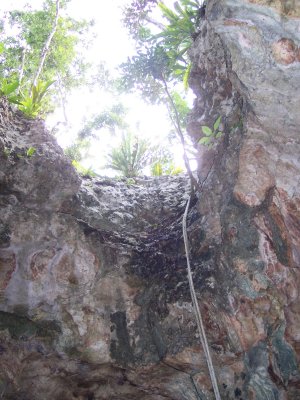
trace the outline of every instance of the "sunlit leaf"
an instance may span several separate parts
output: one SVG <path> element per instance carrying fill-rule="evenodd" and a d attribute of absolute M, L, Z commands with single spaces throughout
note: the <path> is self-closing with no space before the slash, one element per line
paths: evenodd
<path fill-rule="evenodd" d="M 18 87 L 19 86 L 19 82 L 17 80 L 13 82 L 9 83 L 8 84 L 6 80 L 5 79 L 2 83 L 1 91 L 3 95 L 7 96 L 14 92 Z"/>
<path fill-rule="evenodd" d="M 26 153 L 27 157 L 32 157 L 36 152 L 36 148 L 33 147 L 29 147 Z"/>
<path fill-rule="evenodd" d="M 187 91 L 189 87 L 188 79 L 189 81 L 189 79 L 192 66 L 192 63 L 190 63 L 185 71 L 183 78 L 183 83 L 185 91 Z"/>
<path fill-rule="evenodd" d="M 212 136 L 213 132 L 208 126 L 202 126 L 202 132 L 207 136 Z"/>
<path fill-rule="evenodd" d="M 218 129 L 220 125 L 221 119 L 223 117 L 219 116 L 215 122 L 213 128 L 214 128 L 214 132 L 216 132 Z"/>
<path fill-rule="evenodd" d="M 201 138 L 198 142 L 199 144 L 208 145 L 211 143 L 211 138 L 209 137 L 205 137 Z"/>

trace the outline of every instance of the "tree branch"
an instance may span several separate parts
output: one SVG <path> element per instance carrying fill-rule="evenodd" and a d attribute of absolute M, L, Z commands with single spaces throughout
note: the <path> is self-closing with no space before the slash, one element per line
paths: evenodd
<path fill-rule="evenodd" d="M 17 94 L 19 94 L 21 89 L 21 85 L 23 78 L 24 74 L 25 62 L 26 57 L 27 49 L 26 45 L 25 45 L 22 52 L 22 59 L 21 66 L 19 74 L 19 85 L 17 90 Z"/>
<path fill-rule="evenodd" d="M 34 77 L 32 87 L 37 86 L 37 84 L 39 77 L 41 73 L 47 56 L 49 52 L 50 45 L 57 28 L 59 15 L 60 7 L 60 0 L 56 0 L 56 13 L 55 18 L 53 22 L 53 26 L 51 31 L 48 37 L 42 50 L 40 61 L 37 71 Z"/>
<path fill-rule="evenodd" d="M 175 120 L 171 117 L 177 133 L 180 139 L 183 149 L 183 156 L 185 165 L 191 182 L 192 191 L 197 190 L 195 189 L 200 189 L 199 185 L 192 172 L 190 167 L 189 160 L 187 155 L 185 141 L 181 126 L 179 115 L 177 109 L 177 108 L 171 95 L 168 88 L 167 83 L 163 75 L 161 77 L 164 87 L 165 93 L 166 93 L 169 100 L 169 102 L 174 112 L 175 116 Z"/>

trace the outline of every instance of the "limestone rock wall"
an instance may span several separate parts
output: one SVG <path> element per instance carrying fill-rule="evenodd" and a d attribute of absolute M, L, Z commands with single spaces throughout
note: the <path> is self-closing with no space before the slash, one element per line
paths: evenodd
<path fill-rule="evenodd" d="M 193 63 L 190 82 L 197 95 L 189 130 L 196 144 L 201 136 L 201 125 L 212 126 L 218 116 L 222 116 L 224 134 L 211 149 L 199 146 L 199 179 L 205 182 L 197 207 L 201 219 L 190 227 L 190 236 L 197 238 L 200 228 L 204 231 L 201 246 L 210 249 L 210 261 L 218 272 L 214 290 L 211 296 L 211 302 L 222 299 L 218 306 L 218 311 L 208 309 L 208 313 L 215 323 L 211 330 L 211 343 L 222 343 L 217 359 L 234 353 L 231 363 L 231 382 L 235 381 L 235 398 L 252 399 L 295 399 L 299 397 L 299 321 L 299 233 L 300 121 L 299 106 L 300 64 L 298 56 L 300 41 L 299 2 L 208 1 L 206 13 L 207 19 L 202 22 L 199 35 L 191 52 Z M 230 387 L 224 376 L 220 383 L 224 387 Z M 202 302 L 210 304 L 205 298 L 209 295 L 202 294 Z M 228 397 L 234 398 L 233 394 L 228 392 Z M 224 370 L 229 369 L 226 361 Z"/>
<path fill-rule="evenodd" d="M 1 101 L 0 150 L 1 167 L 0 184 L 0 283 L 0 395 L 6 399 L 126 399 L 195 398 L 196 388 L 192 379 L 190 366 L 176 369 L 164 359 L 170 345 L 170 355 L 184 350 L 187 343 L 192 345 L 195 329 L 189 298 L 180 305 L 167 299 L 177 287 L 184 285 L 187 293 L 184 259 L 182 255 L 180 224 L 189 185 L 186 177 L 140 178 L 133 184 L 128 180 L 80 179 L 41 121 L 28 121 Z M 182 311 L 191 323 L 181 330 L 186 333 L 183 341 L 179 335 L 178 309 L 182 319 Z M 28 157 L 27 152 L 30 147 L 37 149 L 34 155 Z"/>
<path fill-rule="evenodd" d="M 189 189 L 188 177 L 138 178 L 135 183 L 119 180 L 79 178 L 41 121 L 28 121 L 2 101 L 0 105 L 0 398 L 19 400 L 125 399 L 176 400 L 214 399 L 203 353 L 200 346 L 188 288 L 181 224 Z M 197 96 L 189 125 L 189 132 L 198 150 L 200 190 L 193 201 L 188 217 L 188 226 L 195 286 L 203 316 L 222 399 L 283 400 L 300 398 L 299 351 L 299 279 L 300 238 L 299 185 L 300 25 L 298 0 L 286 2 L 276 1 L 210 0 L 191 53 L 193 64 L 189 83 Z M 210 148 L 199 146 L 202 125 L 211 125 L 221 115 L 223 136 Z M 37 153 L 28 157 L 27 150 L 33 146 Z"/>

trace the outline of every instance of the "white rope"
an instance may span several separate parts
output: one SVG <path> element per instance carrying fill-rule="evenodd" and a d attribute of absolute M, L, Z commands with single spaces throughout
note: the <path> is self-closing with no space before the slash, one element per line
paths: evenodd
<path fill-rule="evenodd" d="M 195 314 L 202 347 L 203 347 L 204 352 L 209 371 L 210 377 L 212 384 L 216 400 L 221 400 L 220 394 L 212 361 L 206 336 L 201 314 L 198 303 L 195 291 L 194 286 L 191 270 L 190 261 L 189 246 L 186 223 L 187 216 L 190 204 L 191 196 L 189 197 L 183 217 L 182 224 L 183 230 L 183 234 L 186 256 L 187 264 L 188 278 L 191 296 Z"/>

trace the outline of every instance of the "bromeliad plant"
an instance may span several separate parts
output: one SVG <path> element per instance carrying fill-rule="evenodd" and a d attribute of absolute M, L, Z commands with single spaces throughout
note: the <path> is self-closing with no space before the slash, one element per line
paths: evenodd
<path fill-rule="evenodd" d="M 124 176 L 128 178 L 133 178 L 141 174 L 143 169 L 148 165 L 150 165 L 152 160 L 153 154 L 150 143 L 147 139 L 140 138 L 128 131 L 123 133 L 121 142 L 119 146 L 112 149 L 110 154 L 107 157 L 107 163 L 106 167 L 120 172 Z"/>
<path fill-rule="evenodd" d="M 3 78 L 0 82 L 0 96 L 5 96 L 10 103 L 16 104 L 20 111 L 22 111 L 26 116 L 30 118 L 34 118 L 43 114 L 46 110 L 46 103 L 47 105 L 46 97 L 49 92 L 49 88 L 55 81 L 51 81 L 45 82 L 39 81 L 36 86 L 33 86 L 29 94 L 25 94 L 21 92 L 17 93 L 19 86 L 19 81 L 16 79 Z"/>
<path fill-rule="evenodd" d="M 188 78 L 190 73 L 191 65 L 187 56 L 187 52 L 191 46 L 193 41 L 193 37 L 197 32 L 198 18 L 201 5 L 198 1 L 184 0 L 174 2 L 174 11 L 166 6 L 163 2 L 159 2 L 158 5 L 161 11 L 162 15 L 167 21 L 165 28 L 159 34 L 155 35 L 151 38 L 151 43 L 157 43 L 165 48 L 169 58 L 173 59 L 173 75 L 183 80 L 186 89 L 188 85 Z"/>
<path fill-rule="evenodd" d="M 14 73 L 6 77 L 0 77 L 0 97 L 5 96 L 10 103 L 16 104 L 20 111 L 22 111 L 27 117 L 32 118 L 42 115 L 45 113 L 47 106 L 47 96 L 49 93 L 49 87 L 56 81 L 52 80 L 45 81 L 39 80 L 36 85 L 32 84 L 31 88 L 27 92 L 27 93 L 20 90 L 20 82 L 18 77 Z M 0 54 L 4 52 L 4 47 L 3 43 L 0 43 Z"/>
<path fill-rule="evenodd" d="M 30 118 L 34 118 L 41 115 L 45 112 L 46 96 L 49 92 L 49 88 L 55 81 L 46 81 L 48 82 L 39 81 L 36 86 L 32 86 L 31 93 L 26 95 L 20 93 L 20 98 L 15 102 L 18 106 L 18 107 L 26 116 Z"/>
<path fill-rule="evenodd" d="M 162 49 L 164 54 L 168 61 L 168 65 L 169 75 L 176 81 L 183 81 L 187 89 L 190 70 L 190 61 L 187 53 L 193 42 L 193 38 L 198 34 L 198 24 L 204 5 L 203 0 L 181 0 L 175 1 L 172 8 L 168 7 L 163 1 L 147 0 L 132 0 L 130 5 L 125 10 L 124 24 L 136 41 L 138 51 L 136 56 L 128 62 L 138 69 L 142 60 L 150 49 Z M 151 13 L 156 6 L 160 14 L 160 19 L 164 19 L 164 24 L 158 19 L 153 18 Z M 128 67 L 128 63 L 122 65 L 121 68 Z"/>
<path fill-rule="evenodd" d="M 216 139 L 218 139 L 222 136 L 223 132 L 219 129 L 222 117 L 220 115 L 215 122 L 212 130 L 210 127 L 206 126 L 202 126 L 202 131 L 205 136 L 201 138 L 198 142 L 200 144 L 208 146 L 213 146 L 214 143 Z"/>

